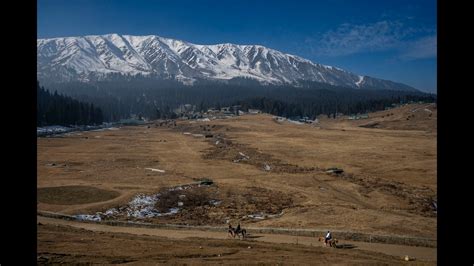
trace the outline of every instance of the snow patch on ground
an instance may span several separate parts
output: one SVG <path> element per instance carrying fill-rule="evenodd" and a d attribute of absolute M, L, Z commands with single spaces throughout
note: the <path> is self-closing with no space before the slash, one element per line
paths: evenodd
<path fill-rule="evenodd" d="M 247 215 L 242 218 L 248 218 L 261 220 L 265 219 L 278 217 L 282 216 L 284 212 L 282 210 L 280 213 L 276 214 L 271 214 L 259 213 Z"/>
<path fill-rule="evenodd" d="M 119 216 L 130 218 L 144 219 L 145 218 L 152 218 L 170 215 L 176 215 L 184 204 L 182 201 L 176 201 L 176 207 L 169 208 L 167 212 L 160 212 L 155 207 L 161 196 L 160 192 L 155 194 L 138 194 L 125 206 L 109 209 L 104 212 L 98 212 L 95 214 L 84 214 L 74 215 L 75 218 L 80 221 L 101 221 L 108 218 L 113 218 Z M 189 189 L 193 187 L 199 187 L 203 184 L 194 184 L 192 185 L 183 185 L 169 188 L 168 191 L 180 191 Z M 210 200 L 209 204 L 216 206 L 222 203 L 218 200 Z M 185 197 L 184 195 L 180 195 L 180 199 Z"/>
<path fill-rule="evenodd" d="M 216 200 L 210 200 L 209 203 L 215 206 L 216 206 L 220 205 L 222 201 Z"/>
<path fill-rule="evenodd" d="M 276 116 L 274 116 L 273 119 L 277 122 L 281 122 L 285 121 L 295 124 L 299 125 L 303 125 L 305 123 L 298 121 L 292 120 L 288 118 Z"/>
<path fill-rule="evenodd" d="M 299 125 L 303 125 L 304 123 L 298 121 L 287 119 L 288 122 Z"/>
<path fill-rule="evenodd" d="M 152 168 L 145 168 L 146 170 L 150 170 L 154 172 L 166 173 L 165 172 L 165 170 L 158 169 Z"/>
<path fill-rule="evenodd" d="M 251 158 L 250 157 L 241 152 L 239 152 L 239 155 L 247 159 Z"/>
<path fill-rule="evenodd" d="M 270 171 L 271 169 L 270 165 L 266 164 L 264 164 L 264 170 L 266 171 Z"/>
<path fill-rule="evenodd" d="M 44 127 L 37 127 L 37 135 L 50 134 L 64 133 L 69 132 L 73 130 L 73 128 L 66 127 L 62 126 L 48 126 Z"/>
<path fill-rule="evenodd" d="M 101 219 L 100 215 L 96 214 L 97 215 L 76 215 L 74 216 L 77 220 L 82 221 L 101 221 Z"/>
<path fill-rule="evenodd" d="M 58 134 L 63 135 L 67 135 L 68 133 L 84 131 L 96 131 L 94 132 L 103 131 L 107 129 L 110 130 L 118 130 L 120 129 L 116 127 L 112 127 L 112 124 L 108 123 L 104 123 L 104 124 L 97 126 L 68 126 L 70 127 L 56 125 L 50 126 L 41 127 L 37 127 L 37 136 L 41 136 L 58 135 Z"/>

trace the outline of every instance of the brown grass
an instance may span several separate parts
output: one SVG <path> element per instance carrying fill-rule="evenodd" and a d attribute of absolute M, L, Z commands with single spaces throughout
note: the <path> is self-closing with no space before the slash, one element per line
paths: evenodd
<path fill-rule="evenodd" d="M 38 201 L 49 204 L 68 205 L 84 204 L 105 201 L 113 199 L 119 196 L 120 194 L 119 192 L 101 189 L 95 187 L 85 186 L 61 186 L 59 187 L 43 187 L 37 189 Z"/>
<path fill-rule="evenodd" d="M 430 204 L 427 199 L 436 199 L 436 131 L 432 123 L 436 115 L 435 111 L 426 123 L 420 113 L 417 124 L 407 119 L 398 129 L 382 128 L 361 128 L 358 123 L 378 122 L 383 125 L 385 120 L 395 123 L 403 120 L 405 113 L 410 107 L 388 110 L 395 115 L 354 122 L 343 120 L 322 120 L 318 127 L 285 123 L 275 123 L 270 115 L 256 115 L 206 122 L 179 121 L 175 125 L 125 127 L 113 132 L 84 132 L 82 136 L 70 136 L 62 138 L 38 138 L 38 187 L 66 186 L 78 184 L 109 189 L 117 188 L 123 196 L 101 204 L 51 205 L 39 202 L 38 209 L 74 214 L 102 210 L 125 203 L 137 193 L 155 193 L 164 188 L 193 182 L 198 178 L 210 178 L 218 184 L 220 199 L 229 202 L 236 197 L 242 205 L 235 204 L 215 217 L 237 216 L 244 213 L 269 207 L 269 211 L 286 211 L 282 217 L 254 222 L 255 226 L 338 229 L 385 234 L 403 234 L 422 237 L 436 237 L 436 218 L 426 214 L 433 211 L 424 208 Z M 232 142 L 229 149 L 210 157 L 206 157 L 215 150 L 217 138 L 226 139 Z M 329 175 L 320 170 L 331 167 L 342 168 L 347 176 Z M 246 161 L 232 162 L 239 151 L 251 157 Z M 182 133 L 213 134 L 213 138 L 196 138 Z M 261 165 L 265 162 L 274 167 L 269 171 L 264 170 Z M 212 209 L 202 206 L 202 215 L 208 215 Z M 153 172 L 144 168 L 164 169 L 165 173 Z M 284 166 L 308 170 L 289 171 Z M 185 219 L 193 219 L 192 212 Z M 259 190 L 270 191 L 268 195 Z"/>
<path fill-rule="evenodd" d="M 140 236 L 121 233 L 115 233 L 97 232 L 65 226 L 49 225 L 38 225 L 38 241 L 37 260 L 39 265 L 52 264 L 115 264 L 126 263 L 135 265 L 152 264 L 177 264 L 181 265 L 186 264 L 258 264 L 294 264 L 323 263 L 351 265 L 374 264 L 397 264 L 402 262 L 401 258 L 362 250 L 346 250 L 290 244 L 277 244 L 248 241 L 239 241 L 198 238 L 174 239 L 152 236 Z M 417 262 L 423 264 L 429 264 L 421 262 Z"/>

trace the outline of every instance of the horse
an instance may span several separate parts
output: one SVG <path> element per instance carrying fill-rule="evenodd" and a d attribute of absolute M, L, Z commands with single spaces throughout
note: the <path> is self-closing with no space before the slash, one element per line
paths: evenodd
<path fill-rule="evenodd" d="M 242 235 L 242 239 L 245 239 L 247 234 L 245 229 L 239 229 L 241 230 L 235 229 L 234 232 L 234 239 L 236 234 L 239 238 L 240 240 L 240 235 Z"/>
<path fill-rule="evenodd" d="M 240 235 L 242 235 L 242 239 L 244 239 L 245 238 L 247 234 L 245 229 L 241 229 L 240 227 L 240 223 L 237 227 L 238 228 L 233 228 L 231 224 L 229 224 L 228 231 L 228 236 L 231 237 L 235 238 L 236 234 L 240 240 Z"/>
<path fill-rule="evenodd" d="M 318 241 L 321 242 L 325 242 L 325 245 L 329 244 L 330 247 L 336 248 L 337 246 L 338 240 L 334 238 L 333 239 L 329 239 L 326 244 L 325 239 L 325 237 L 322 236 L 318 238 Z"/>

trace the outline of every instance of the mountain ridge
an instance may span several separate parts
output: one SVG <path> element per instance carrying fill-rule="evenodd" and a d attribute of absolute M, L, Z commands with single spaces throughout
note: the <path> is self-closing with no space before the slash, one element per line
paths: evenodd
<path fill-rule="evenodd" d="M 102 35 L 90 35 L 74 37 L 62 37 L 42 39 L 37 39 L 37 74 L 39 79 L 61 82 L 79 81 L 87 82 L 112 79 L 115 74 L 134 76 L 140 75 L 151 78 L 174 79 L 191 86 L 198 79 L 206 80 L 227 81 L 237 78 L 247 78 L 255 80 L 262 84 L 285 85 L 300 86 L 302 82 L 316 82 L 356 89 L 363 88 L 391 90 L 418 91 L 414 88 L 401 83 L 355 74 L 340 68 L 319 64 L 298 56 L 285 53 L 260 45 L 241 45 L 229 43 L 206 45 L 162 37 L 155 35 L 136 36 L 132 35 L 121 35 L 113 33 Z"/>

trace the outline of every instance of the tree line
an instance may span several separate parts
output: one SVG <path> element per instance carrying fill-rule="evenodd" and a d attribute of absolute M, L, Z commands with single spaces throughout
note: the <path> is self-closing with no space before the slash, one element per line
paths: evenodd
<path fill-rule="evenodd" d="M 104 121 L 115 121 L 128 118 L 133 115 L 154 119 L 176 118 L 174 109 L 183 104 L 191 104 L 196 106 L 197 111 L 206 111 L 210 108 L 216 108 L 233 105 L 241 105 L 244 110 L 250 108 L 285 117 L 304 116 L 312 118 L 322 114 L 331 115 L 336 113 L 353 114 L 382 110 L 394 103 L 413 101 L 419 101 L 432 102 L 436 101 L 436 95 L 415 91 L 398 91 L 386 90 L 354 89 L 323 84 L 313 83 L 300 87 L 270 85 L 264 86 L 246 81 L 239 80 L 232 83 L 208 82 L 199 82 L 191 86 L 186 86 L 177 82 L 170 81 L 164 82 L 153 82 L 148 79 L 135 79 L 130 81 L 124 80 L 113 82 L 108 81 L 91 83 L 85 83 L 75 82 L 59 84 L 52 83 L 50 87 L 83 102 L 90 102 L 102 109 Z"/>
<path fill-rule="evenodd" d="M 338 113 L 347 114 L 358 114 L 383 110 L 388 107 L 392 107 L 392 104 L 401 104 L 411 102 L 433 102 L 436 100 L 432 97 L 427 96 L 405 95 L 399 95 L 386 98 L 378 99 L 370 99 L 372 98 L 354 100 L 350 98 L 341 98 L 318 102 L 316 101 L 287 102 L 271 98 L 261 97 L 257 97 L 235 102 L 234 105 L 240 105 L 244 111 L 248 111 L 248 109 L 258 109 L 266 113 L 289 118 L 300 118 L 307 117 L 310 119 L 314 119 L 320 115 L 326 115 L 334 118 Z"/>
<path fill-rule="evenodd" d="M 94 104 L 82 102 L 60 94 L 56 90 L 53 94 L 41 86 L 37 82 L 37 126 L 62 125 L 62 126 L 81 125 L 93 125 L 102 124 L 103 120 L 103 114 L 101 109 L 94 106 Z"/>

